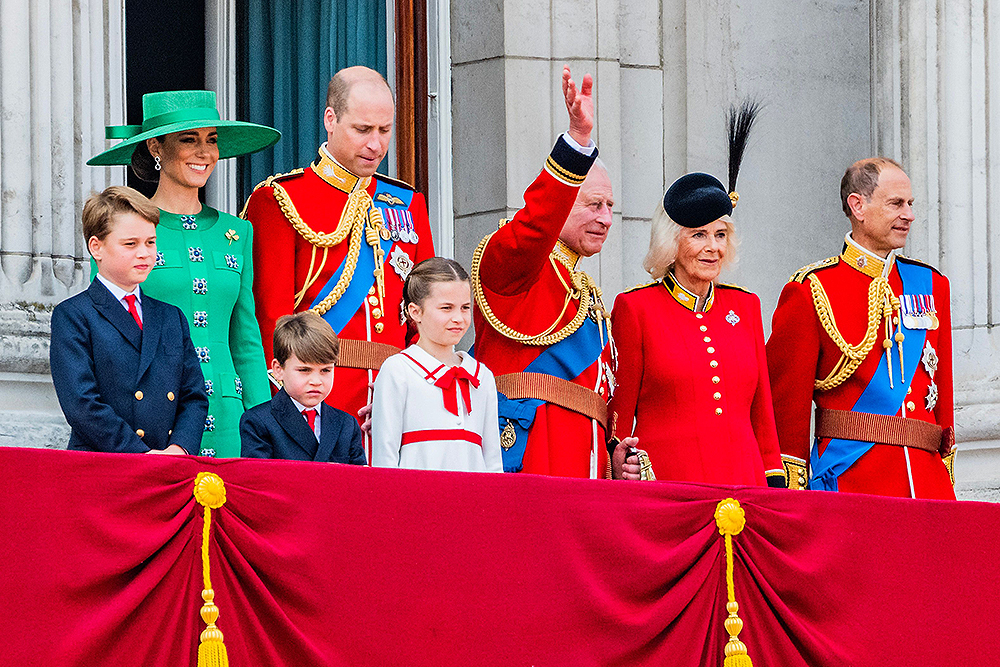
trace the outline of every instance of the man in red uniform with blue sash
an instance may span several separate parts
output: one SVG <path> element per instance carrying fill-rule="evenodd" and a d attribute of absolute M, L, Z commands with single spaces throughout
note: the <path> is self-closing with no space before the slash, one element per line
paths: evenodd
<path fill-rule="evenodd" d="M 307 168 L 272 176 L 256 187 L 242 215 L 253 223 L 255 235 L 254 259 L 256 312 L 267 359 L 273 358 L 271 343 L 276 318 L 311 308 L 329 322 L 342 341 L 331 404 L 354 415 L 369 402 L 368 387 L 382 361 L 404 347 L 406 328 L 401 317 L 402 286 L 412 266 L 434 254 L 424 197 L 408 185 L 375 173 L 386 153 L 392 133 L 395 107 L 388 85 L 379 73 L 360 66 L 338 71 L 329 84 L 324 120 L 329 140 L 319 149 L 318 159 Z"/>
<path fill-rule="evenodd" d="M 841 255 L 799 269 L 784 288 L 775 312 L 767 352 L 777 430 L 790 488 L 808 488 L 918 498 L 954 499 L 953 481 L 949 477 L 954 431 L 949 281 L 933 267 L 899 255 L 914 219 L 910 181 L 898 164 L 884 157 L 858 161 L 847 170 L 841 184 L 842 205 L 852 225 Z M 810 443 L 810 409 L 816 403 L 815 439 Z"/>
<path fill-rule="evenodd" d="M 593 125 L 592 77 L 586 74 L 578 91 L 567 67 L 563 73 L 563 90 L 570 117 L 569 131 L 561 135 L 538 176 L 524 194 L 525 207 L 479 244 L 473 258 L 474 321 L 476 333 L 475 356 L 497 375 L 501 437 L 505 471 L 580 477 L 604 476 L 606 468 L 607 400 L 614 381 L 609 366 L 612 349 L 607 315 L 601 300 L 601 292 L 592 278 L 576 267 L 580 257 L 598 253 L 612 223 L 613 196 L 607 171 L 597 163 L 597 149 L 590 136 Z"/>

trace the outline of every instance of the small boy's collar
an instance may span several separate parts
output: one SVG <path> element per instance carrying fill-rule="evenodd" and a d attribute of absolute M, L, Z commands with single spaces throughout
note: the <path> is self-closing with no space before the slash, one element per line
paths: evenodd
<path fill-rule="evenodd" d="M 295 407 L 298 412 L 301 413 L 307 410 L 312 409 L 316 410 L 318 415 L 321 414 L 321 407 L 324 403 L 322 401 L 312 408 L 309 408 L 300 403 L 289 394 L 289 398 Z"/>
<path fill-rule="evenodd" d="M 141 304 L 142 301 L 140 288 L 138 284 L 131 292 L 127 292 L 117 285 L 99 273 L 98 272 L 97 278 L 111 293 L 118 301 L 122 301 L 126 295 L 134 295 L 139 303 Z"/>

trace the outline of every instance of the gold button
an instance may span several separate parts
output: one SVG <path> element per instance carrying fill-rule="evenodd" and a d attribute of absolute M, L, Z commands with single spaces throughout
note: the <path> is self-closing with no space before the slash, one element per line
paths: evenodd
<path fill-rule="evenodd" d="M 715 368 L 717 368 L 719 364 L 718 363 L 716 360 L 711 360 L 710 363 L 710 367 L 714 369 Z"/>
<path fill-rule="evenodd" d="M 168 431 L 168 436 L 172 435 L 172 429 L 171 429 L 169 430 Z"/>
<path fill-rule="evenodd" d="M 142 391 L 136 391 L 134 395 L 137 401 L 138 400 L 142 400 L 144 395 Z"/>
<path fill-rule="evenodd" d="M 908 401 L 906 405 L 907 409 L 911 412 L 915 410 L 915 405 L 913 401 Z"/>
<path fill-rule="evenodd" d="M 804 477 L 800 476 L 799 475 L 798 482 L 800 486 L 800 487 L 804 487 L 806 483 L 806 479 Z"/>
<path fill-rule="evenodd" d="M 136 432 L 137 436 L 141 438 L 144 437 L 145 434 L 143 429 L 137 429 Z"/>
<path fill-rule="evenodd" d="M 168 392 L 166 396 L 167 396 L 168 401 L 174 401 L 175 397 L 174 393 L 172 392 Z"/>
<path fill-rule="evenodd" d="M 697 313 L 696 316 L 697 319 L 701 319 L 705 316 L 701 313 Z"/>
<path fill-rule="evenodd" d="M 720 415 L 721 416 L 723 412 L 722 409 L 723 408 L 716 408 L 715 413 L 716 415 Z"/>
<path fill-rule="evenodd" d="M 713 384 L 718 384 L 721 380 L 722 379 L 718 376 L 713 376 L 712 379 Z"/>
<path fill-rule="evenodd" d="M 368 299 L 369 303 L 374 306 L 377 306 L 379 302 L 377 296 L 372 295 L 368 297 Z"/>
<path fill-rule="evenodd" d="M 382 313 L 381 309 L 375 307 L 372 311 L 372 316 L 377 319 L 378 319 L 382 317 Z"/>
<path fill-rule="evenodd" d="M 709 347 L 708 346 L 707 351 L 710 354 L 714 354 L 715 352 L 715 348 L 713 347 Z"/>
<path fill-rule="evenodd" d="M 605 393 L 605 390 L 603 386 L 599 388 L 598 392 L 601 396 L 602 395 Z"/>
<path fill-rule="evenodd" d="M 384 324 L 380 322 L 379 322 L 375 324 L 375 329 L 376 333 L 382 333 L 384 329 Z"/>
<path fill-rule="evenodd" d="M 374 295 L 376 294 L 375 287 L 373 286 L 368 292 L 369 295 Z"/>
<path fill-rule="evenodd" d="M 718 401 L 719 399 L 720 401 L 722 396 L 720 392 L 717 392 L 713 394 L 713 398 Z"/>
<path fill-rule="evenodd" d="M 702 325 L 699 327 L 700 331 L 705 332 L 707 331 L 707 326 L 703 325 Z"/>
<path fill-rule="evenodd" d="M 706 335 L 703 339 L 703 340 L 705 343 L 709 343 L 711 342 L 711 338 L 707 336 Z"/>
<path fill-rule="evenodd" d="M 907 395 L 911 394 L 912 392 L 912 387 L 908 387 L 907 390 Z"/>

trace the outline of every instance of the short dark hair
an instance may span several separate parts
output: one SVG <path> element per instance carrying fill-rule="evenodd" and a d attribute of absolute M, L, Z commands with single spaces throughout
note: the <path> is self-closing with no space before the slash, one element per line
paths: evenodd
<path fill-rule="evenodd" d="M 442 257 L 432 257 L 418 263 L 409 273 L 404 283 L 403 292 L 403 305 L 406 318 L 411 319 L 407 308 L 411 303 L 421 306 L 431 292 L 431 284 L 456 281 L 469 282 L 469 276 L 465 269 L 455 260 Z"/>
<path fill-rule="evenodd" d="M 146 197 L 134 189 L 124 186 L 110 186 L 100 193 L 95 193 L 88 198 L 84 205 L 82 213 L 82 228 L 85 245 L 89 245 L 90 238 L 95 237 L 102 242 L 112 230 L 114 215 L 125 213 L 133 213 L 155 225 L 159 224 L 159 209 Z"/>
<path fill-rule="evenodd" d="M 846 171 L 841 182 L 841 193 L 842 207 L 846 216 L 850 217 L 851 213 L 847 197 L 856 192 L 868 202 L 878 185 L 879 176 L 883 168 L 890 166 L 903 170 L 901 165 L 894 160 L 884 157 L 874 157 L 860 160 L 851 165 Z"/>
<path fill-rule="evenodd" d="M 391 93 L 391 88 L 380 72 L 366 68 L 352 68 L 343 69 L 334 74 L 328 85 L 326 101 L 326 106 L 332 109 L 339 122 L 342 117 L 347 111 L 349 94 L 354 84 L 364 79 L 374 80 L 376 76 Z M 370 74 L 365 75 L 365 69 Z"/>
<path fill-rule="evenodd" d="M 300 313 L 282 316 L 277 320 L 273 336 L 273 348 L 275 359 L 282 365 L 293 355 L 303 362 L 309 364 L 335 364 L 339 356 L 339 339 L 328 322 L 313 311 L 305 311 Z"/>

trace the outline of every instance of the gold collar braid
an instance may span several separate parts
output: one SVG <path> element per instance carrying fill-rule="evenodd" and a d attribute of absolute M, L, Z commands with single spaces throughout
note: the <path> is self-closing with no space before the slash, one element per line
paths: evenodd
<path fill-rule="evenodd" d="M 491 327 L 503 336 L 526 345 L 537 346 L 549 346 L 561 341 L 577 331 L 592 310 L 599 324 L 608 316 L 603 306 L 601 291 L 591 277 L 583 271 L 577 271 L 570 268 L 571 285 L 566 284 L 556 266 L 557 260 L 561 263 L 566 259 L 554 251 L 550 253 L 549 260 L 560 280 L 566 288 L 567 292 L 562 310 L 553 323 L 540 333 L 530 334 L 520 332 L 502 323 L 492 310 L 485 296 L 480 279 L 480 267 L 484 251 L 493 234 L 489 234 L 481 241 L 474 253 L 471 266 L 472 270 L 471 280 L 476 304 Z M 561 320 L 573 299 L 579 299 L 578 309 L 573 319 L 560 329 L 553 331 Z"/>

